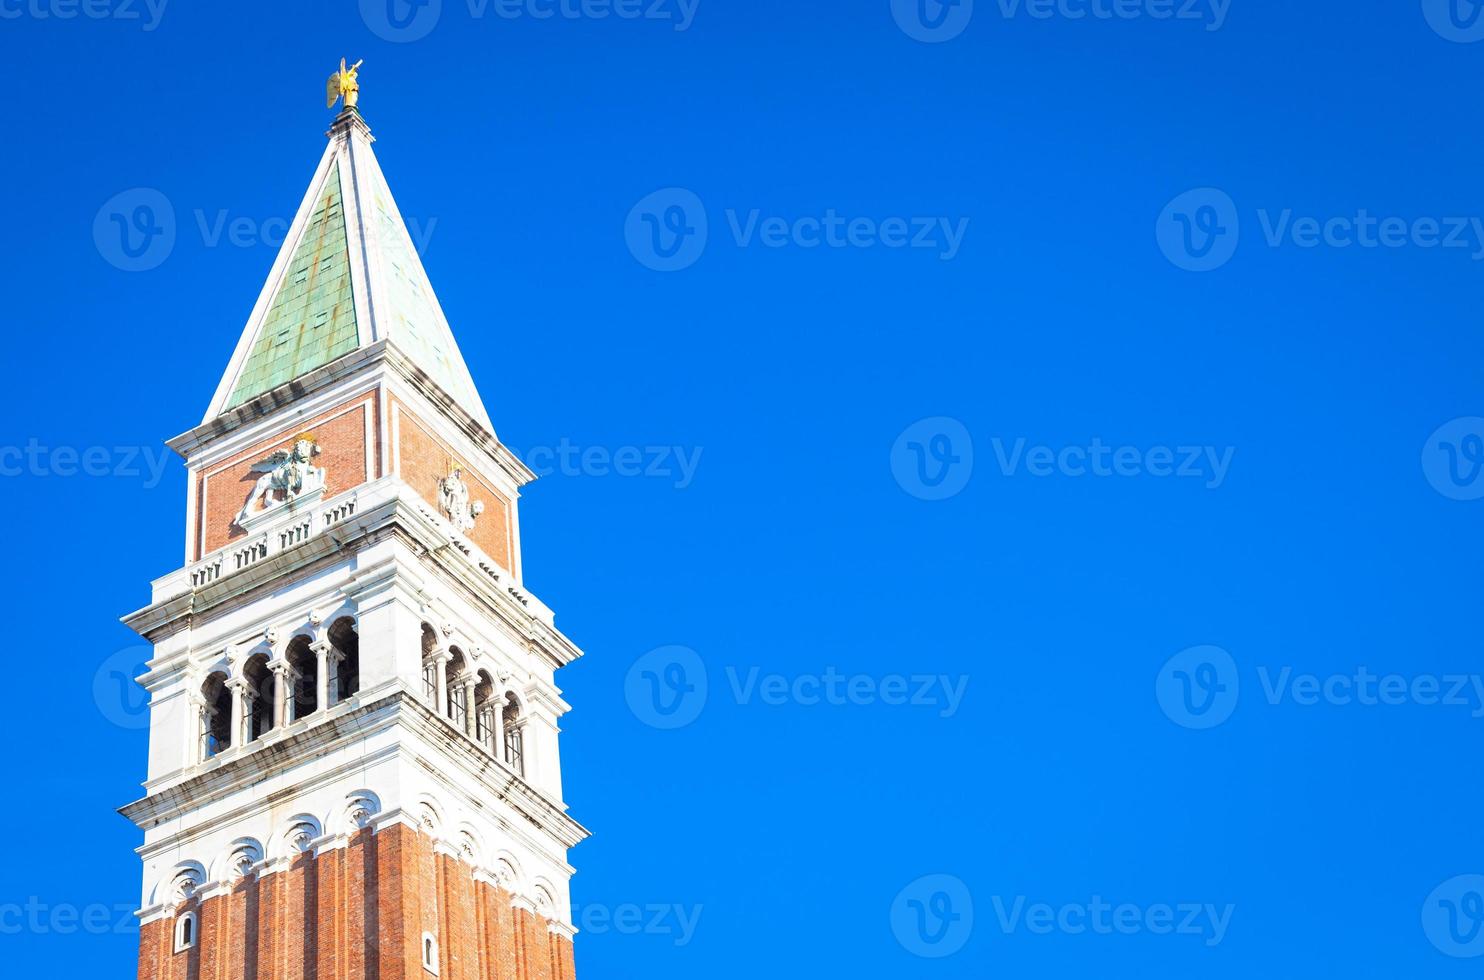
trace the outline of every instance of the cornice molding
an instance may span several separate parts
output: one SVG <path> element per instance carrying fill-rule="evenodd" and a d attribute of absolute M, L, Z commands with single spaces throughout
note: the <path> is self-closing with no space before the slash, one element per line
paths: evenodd
<path fill-rule="evenodd" d="M 401 756 L 431 772 L 450 785 L 462 787 L 465 779 L 477 785 L 482 795 L 505 802 L 526 821 L 543 831 L 563 848 L 572 848 L 590 833 L 567 814 L 564 808 L 485 753 L 471 740 L 449 738 L 442 719 L 413 694 L 399 688 L 371 702 L 344 711 L 287 738 L 253 748 L 121 808 L 119 812 L 144 830 L 177 819 L 212 802 L 237 796 L 244 797 L 243 811 L 261 804 L 247 791 L 271 774 L 284 771 L 295 760 L 316 757 L 362 743 L 380 733 L 399 727 L 411 730 L 424 744 L 440 748 L 436 761 L 416 750 L 415 744 L 399 743 L 381 751 L 382 758 Z M 366 756 L 356 756 L 336 771 L 322 775 L 320 782 L 329 782 L 365 764 Z M 460 778 L 451 779 L 448 762 L 456 763 Z M 178 840 L 155 847 L 178 846 Z"/>
<path fill-rule="evenodd" d="M 355 515 L 298 544 L 194 590 L 161 601 L 123 617 L 123 623 L 155 644 L 177 630 L 190 627 L 198 620 L 241 606 L 267 591 L 276 590 L 340 561 L 390 535 L 404 541 L 421 567 L 428 568 L 457 585 L 516 636 L 522 637 L 554 670 L 581 657 L 583 652 L 553 625 L 540 618 L 510 588 L 507 577 L 480 564 L 464 539 L 449 533 L 415 491 L 395 477 L 387 477 L 363 489 L 368 497 L 374 487 L 394 493 L 389 499 L 357 511 Z M 419 566 L 392 560 L 358 573 L 348 593 L 367 599 L 410 578 L 405 590 L 414 595 L 423 587 L 420 578 L 411 570 Z M 527 594 L 526 598 L 544 612 L 545 606 Z"/>

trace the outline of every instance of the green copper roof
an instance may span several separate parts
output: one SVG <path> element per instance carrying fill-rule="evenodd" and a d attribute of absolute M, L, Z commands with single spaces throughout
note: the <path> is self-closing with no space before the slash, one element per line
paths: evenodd
<path fill-rule="evenodd" d="M 441 387 L 458 402 L 467 407 L 479 405 L 479 400 L 452 336 L 437 308 L 429 286 L 408 236 L 400 230 L 388 189 L 378 187 L 373 196 L 385 270 L 391 321 L 389 335 L 398 346 Z"/>
<path fill-rule="evenodd" d="M 341 200 L 338 163 L 332 167 L 314 211 L 225 407 L 231 408 L 320 367 L 358 347 L 358 332 L 352 294 L 344 211 Z"/>

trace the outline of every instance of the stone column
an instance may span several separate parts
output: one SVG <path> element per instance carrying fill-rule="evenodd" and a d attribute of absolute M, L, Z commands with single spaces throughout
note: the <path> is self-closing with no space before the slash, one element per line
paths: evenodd
<path fill-rule="evenodd" d="M 466 674 L 462 680 L 465 696 L 465 717 L 464 722 L 466 734 L 472 737 L 476 737 L 476 726 L 477 722 L 475 700 L 476 675 L 471 672 Z"/>
<path fill-rule="evenodd" d="M 202 696 L 193 693 L 189 696 L 192 709 L 190 716 L 197 727 L 194 735 L 195 757 L 186 761 L 188 765 L 203 762 L 209 757 L 209 743 L 211 723 L 213 715 L 211 708 Z"/>
<path fill-rule="evenodd" d="M 326 682 L 327 699 L 325 703 L 325 707 L 331 707 L 338 703 L 340 686 L 340 667 L 345 659 L 345 654 L 338 649 L 331 646 L 327 655 L 328 668 Z"/>
<path fill-rule="evenodd" d="M 275 730 L 282 728 L 288 721 L 288 696 L 292 682 L 292 668 L 286 661 L 276 660 L 269 663 L 274 678 L 273 725 Z"/>
<path fill-rule="evenodd" d="M 447 649 L 439 649 L 431 656 L 436 665 L 436 700 L 435 709 L 440 716 L 448 717 L 449 709 L 446 668 L 452 656 Z"/>
<path fill-rule="evenodd" d="M 504 737 L 504 706 L 506 702 L 505 696 L 502 692 L 493 702 L 493 740 L 492 753 L 498 761 L 505 761 Z"/>
<path fill-rule="evenodd" d="M 232 688 L 232 744 L 229 748 L 236 748 L 248 744 L 248 740 L 242 736 L 243 723 L 246 715 L 246 699 L 248 699 L 248 682 L 237 677 L 226 684 Z"/>
<path fill-rule="evenodd" d="M 245 706 L 248 684 L 243 678 L 237 678 L 230 681 L 229 685 L 232 695 L 231 722 L 231 748 L 237 748 L 246 744 L 247 740 L 243 737 L 244 728 Z"/>
<path fill-rule="evenodd" d="M 315 652 L 317 658 L 316 681 L 316 711 L 322 711 L 327 709 L 329 705 L 328 696 L 328 664 L 330 649 L 329 641 L 321 640 L 311 645 L 311 649 Z"/>

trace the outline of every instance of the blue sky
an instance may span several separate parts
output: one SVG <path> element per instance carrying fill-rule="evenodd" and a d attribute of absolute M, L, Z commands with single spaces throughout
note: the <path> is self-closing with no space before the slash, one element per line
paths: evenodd
<path fill-rule="evenodd" d="M 112 911 L 138 899 L 137 831 L 112 810 L 140 794 L 146 742 L 114 673 L 141 653 L 117 617 L 147 602 L 147 582 L 179 564 L 184 476 L 176 461 L 151 475 L 163 441 L 200 420 L 323 146 L 322 80 L 342 55 L 364 59 L 362 112 L 502 440 L 552 469 L 522 500 L 526 579 L 588 656 L 565 672 L 564 775 L 573 814 L 596 834 L 573 853 L 579 971 L 589 977 L 801 976 L 1465 976 L 1484 952 L 1484 801 L 1479 583 L 1484 337 L 1480 322 L 1484 20 L 1468 0 L 1339 3 L 981 0 L 972 5 L 713 0 L 594 6 L 452 0 L 419 8 L 330 4 L 0 0 L 0 59 L 7 383 L 0 387 L 0 496 L 12 558 L 0 573 L 16 655 L 0 697 L 13 793 L 0 827 L 19 846 L 0 868 L 0 951 L 17 970 L 67 961 L 91 976 L 131 972 L 136 939 Z M 135 272 L 107 232 L 145 190 L 168 202 L 174 241 Z M 614 472 L 636 449 L 653 475 Z"/>

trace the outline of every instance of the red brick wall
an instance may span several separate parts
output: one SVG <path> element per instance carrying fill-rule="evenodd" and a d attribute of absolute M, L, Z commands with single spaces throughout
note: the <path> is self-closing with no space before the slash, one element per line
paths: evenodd
<path fill-rule="evenodd" d="M 181 906 L 198 910 L 200 933 L 196 947 L 174 954 L 174 918 L 147 923 L 141 931 L 138 979 L 148 980 L 432 980 L 420 964 L 423 931 L 433 932 L 440 947 L 440 980 L 575 980 L 571 943 L 565 938 L 549 932 L 546 918 L 513 908 L 510 893 L 474 878 L 470 865 L 445 854 L 435 854 L 428 838 L 398 824 L 378 833 L 361 830 L 346 848 L 297 857 L 288 871 L 239 881 L 229 894 Z"/>
<path fill-rule="evenodd" d="M 194 559 L 247 535 L 234 524 L 259 476 L 250 469 L 278 449 L 290 449 L 297 434 L 312 432 L 321 450 L 314 463 L 326 469 L 326 498 L 374 479 L 379 457 L 376 436 L 378 417 L 374 393 L 357 398 L 309 420 L 285 423 L 285 429 L 231 458 L 195 475 L 197 502 L 197 523 L 192 540 Z M 367 414 L 362 406 L 370 404 L 371 437 L 368 441 Z M 204 546 L 194 549 L 204 538 Z"/>
<path fill-rule="evenodd" d="M 510 504 L 470 460 L 459 457 L 404 405 L 394 398 L 392 403 L 397 410 L 397 457 L 392 466 L 403 480 L 437 509 L 439 498 L 438 485 L 457 463 L 464 465 L 464 479 L 469 484 L 472 500 L 485 502 L 485 511 L 468 537 L 507 571 L 513 570 L 511 513 Z"/>

